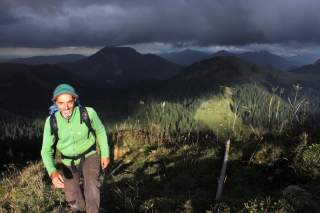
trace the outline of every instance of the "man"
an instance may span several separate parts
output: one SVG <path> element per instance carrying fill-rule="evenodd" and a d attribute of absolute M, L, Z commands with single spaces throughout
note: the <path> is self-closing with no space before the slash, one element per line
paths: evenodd
<path fill-rule="evenodd" d="M 104 127 L 94 109 L 86 106 L 85 111 L 90 121 L 89 127 L 85 122 L 81 122 L 82 117 L 83 107 L 75 105 L 78 95 L 73 87 L 67 84 L 61 84 L 54 90 L 52 100 L 59 110 L 47 118 L 44 126 L 43 141 L 41 152 L 42 159 L 49 175 L 55 188 L 63 188 L 66 199 L 73 211 L 85 211 L 89 213 L 98 212 L 100 203 L 99 174 L 100 168 L 105 169 L 109 163 L 109 149 L 106 132 Z M 56 167 L 54 158 L 55 148 L 61 153 L 61 157 L 63 168 L 63 174 L 59 173 Z M 53 133 L 52 119 L 54 117 L 58 132 L 56 136 Z M 80 176 L 83 175 L 84 181 L 84 197 L 80 187 Z M 96 150 L 96 142 L 99 147 L 100 153 L 100 158 Z M 90 131 L 90 126 L 93 131 Z"/>

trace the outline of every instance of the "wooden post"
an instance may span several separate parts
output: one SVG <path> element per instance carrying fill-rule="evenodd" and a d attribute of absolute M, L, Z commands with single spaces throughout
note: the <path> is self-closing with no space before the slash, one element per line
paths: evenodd
<path fill-rule="evenodd" d="M 225 177 L 226 169 L 227 167 L 228 157 L 230 146 L 230 139 L 226 142 L 225 147 L 225 151 L 224 158 L 221 171 L 220 170 L 220 175 L 218 183 L 218 187 L 216 195 L 216 200 L 220 199 L 222 194 L 223 188 Z"/>

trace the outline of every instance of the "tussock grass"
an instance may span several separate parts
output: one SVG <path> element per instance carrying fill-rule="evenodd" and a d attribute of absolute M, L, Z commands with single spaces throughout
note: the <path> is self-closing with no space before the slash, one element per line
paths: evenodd
<path fill-rule="evenodd" d="M 238 107 L 238 115 L 242 118 L 243 123 L 251 127 L 251 129 L 264 129 L 272 133 L 282 133 L 287 130 L 294 128 L 298 125 L 303 126 L 306 122 L 310 115 L 310 103 L 307 98 L 300 95 L 301 88 L 298 84 L 293 86 L 294 96 L 285 96 L 284 89 L 275 87 L 271 89 L 271 92 L 257 85 L 244 85 L 238 88 L 234 97 L 233 97 L 236 107 Z"/>
<path fill-rule="evenodd" d="M 64 204 L 65 205 L 63 196 L 61 190 L 55 190 L 51 189 L 51 184 L 43 167 L 42 163 L 30 163 L 30 164 L 23 169 L 24 170 L 19 171 L 13 166 L 9 167 L 8 171 L 2 173 L 1 184 L 1 193 L 0 208 L 1 212 L 53 212 L 63 208 Z"/>

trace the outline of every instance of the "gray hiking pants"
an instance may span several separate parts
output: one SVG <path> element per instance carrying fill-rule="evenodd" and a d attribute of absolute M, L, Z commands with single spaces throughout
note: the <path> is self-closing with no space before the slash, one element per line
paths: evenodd
<path fill-rule="evenodd" d="M 81 211 L 89 213 L 99 213 L 100 197 L 100 185 L 99 180 L 100 164 L 100 160 L 98 154 L 94 154 L 85 159 L 82 165 L 82 168 L 77 169 L 82 172 L 83 176 L 83 187 L 84 195 L 82 191 L 80 184 L 80 172 L 76 172 L 72 171 L 71 167 L 66 167 L 63 172 L 64 176 L 64 189 L 66 200 L 70 206 L 72 211 L 76 212 Z"/>

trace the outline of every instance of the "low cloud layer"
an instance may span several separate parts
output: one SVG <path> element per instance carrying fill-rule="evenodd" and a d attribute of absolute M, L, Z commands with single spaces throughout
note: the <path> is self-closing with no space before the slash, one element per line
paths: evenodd
<path fill-rule="evenodd" d="M 90 47 L 110 45 L 126 45 L 153 42 L 170 43 L 176 45 L 190 44 L 200 46 L 223 45 L 236 45 L 288 43 L 292 42 L 304 44 L 320 44 L 320 0 L 274 0 L 270 1 L 258 0 L 203 0 L 199 1 L 191 0 L 138 0 L 104 1 L 70 0 L 66 1 L 60 0 L 2 0 L 0 4 L 0 47 L 22 47 L 51 48 L 71 46 L 83 46 Z"/>

